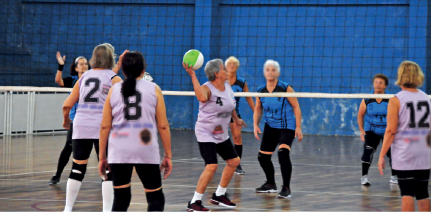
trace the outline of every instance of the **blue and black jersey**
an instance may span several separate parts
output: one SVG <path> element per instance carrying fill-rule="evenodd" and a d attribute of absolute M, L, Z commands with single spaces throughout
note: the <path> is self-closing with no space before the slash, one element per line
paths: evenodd
<path fill-rule="evenodd" d="M 384 99 L 379 103 L 374 99 L 364 99 L 366 106 L 366 112 L 364 120 L 364 130 L 367 131 L 371 131 L 378 135 L 383 136 L 385 132 L 387 124 L 386 118 L 387 116 L 387 110 L 389 99 Z"/>
<path fill-rule="evenodd" d="M 71 77 L 67 77 L 63 78 L 64 86 L 64 87 L 73 88 L 75 84 L 78 80 L 79 79 L 78 76 L 69 76 Z M 75 116 L 78 103 L 76 103 L 71 110 L 69 116 L 72 121 L 73 121 Z"/>
<path fill-rule="evenodd" d="M 234 92 L 243 92 L 244 90 L 245 83 L 245 79 L 241 77 L 237 76 L 237 78 L 235 82 L 231 87 Z M 236 106 L 235 108 L 237 115 L 240 115 L 239 109 L 240 97 L 235 97 L 236 102 Z"/>
<path fill-rule="evenodd" d="M 261 102 L 263 110 L 263 114 L 265 121 L 271 128 L 283 129 L 287 129 L 296 130 L 296 122 L 292 106 L 290 104 L 287 98 L 281 97 L 260 97 Z M 272 93 L 280 92 L 281 93 L 285 93 L 290 85 L 287 83 L 279 80 L 273 92 Z M 262 93 L 269 93 L 266 84 L 258 87 L 257 92 Z"/>

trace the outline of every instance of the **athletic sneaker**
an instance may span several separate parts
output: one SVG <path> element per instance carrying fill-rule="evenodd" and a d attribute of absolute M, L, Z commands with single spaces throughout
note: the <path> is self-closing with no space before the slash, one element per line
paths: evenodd
<path fill-rule="evenodd" d="M 371 185 L 371 184 L 369 180 L 367 175 L 365 175 L 361 177 L 361 184 L 364 185 Z"/>
<path fill-rule="evenodd" d="M 242 165 L 238 165 L 238 166 L 235 171 L 235 174 L 240 175 L 244 175 L 245 174 L 245 170 L 244 172 L 241 166 Z"/>
<path fill-rule="evenodd" d="M 266 182 L 260 187 L 255 189 L 256 192 L 259 193 L 275 193 L 277 192 L 277 188 L 276 185 L 269 184 Z"/>
<path fill-rule="evenodd" d="M 49 185 L 54 185 L 60 182 L 60 177 L 58 177 L 54 175 L 49 182 Z"/>
<path fill-rule="evenodd" d="M 214 192 L 213 194 L 210 202 L 213 204 L 229 208 L 236 208 L 236 204 L 230 201 L 228 192 L 227 194 L 226 192 L 225 195 L 217 196 L 216 195 Z"/>
<path fill-rule="evenodd" d="M 187 211 L 194 212 L 203 212 L 210 211 L 210 210 L 206 208 L 202 205 L 202 201 L 200 200 L 193 202 L 192 204 L 191 201 L 188 203 Z"/>
<path fill-rule="evenodd" d="M 282 191 L 278 193 L 278 197 L 283 198 L 291 198 L 291 193 L 290 189 L 285 186 L 283 186 L 281 190 Z"/>
<path fill-rule="evenodd" d="M 391 176 L 390 181 L 390 183 L 394 184 L 398 184 L 398 181 L 397 176 Z"/>

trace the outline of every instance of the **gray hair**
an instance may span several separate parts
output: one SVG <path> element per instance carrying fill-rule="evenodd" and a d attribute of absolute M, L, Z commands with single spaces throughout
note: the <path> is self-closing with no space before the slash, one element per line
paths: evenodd
<path fill-rule="evenodd" d="M 206 75 L 209 81 L 214 81 L 216 78 L 215 73 L 219 73 L 220 71 L 221 66 L 223 65 L 223 61 L 220 59 L 215 59 L 208 61 L 204 69 Z"/>
<path fill-rule="evenodd" d="M 269 65 L 270 65 L 274 66 L 278 74 L 279 72 L 280 74 L 280 66 L 278 62 L 274 60 L 270 59 L 266 61 L 264 65 L 263 72 L 265 72 L 265 68 Z"/>
<path fill-rule="evenodd" d="M 112 69 L 115 67 L 115 63 L 114 54 L 112 45 L 103 44 L 99 44 L 101 45 L 96 46 L 93 52 L 92 58 L 90 60 L 90 66 L 93 68 Z"/>

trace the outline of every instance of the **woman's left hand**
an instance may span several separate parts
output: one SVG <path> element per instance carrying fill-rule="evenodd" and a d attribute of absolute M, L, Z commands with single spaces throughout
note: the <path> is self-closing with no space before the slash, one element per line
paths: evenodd
<path fill-rule="evenodd" d="M 111 172 L 110 168 L 107 162 L 107 159 L 101 159 L 99 163 L 99 174 L 104 181 L 108 179 L 106 172 L 106 169 L 108 169 L 110 173 Z"/>
<path fill-rule="evenodd" d="M 378 163 L 378 168 L 381 175 L 383 175 L 383 169 L 385 169 L 385 161 L 383 157 L 380 157 Z"/>
<path fill-rule="evenodd" d="M 236 125 L 235 125 L 237 129 L 242 129 L 243 127 L 247 127 L 246 123 L 241 119 L 237 119 L 235 122 Z"/>
<path fill-rule="evenodd" d="M 295 133 L 295 137 L 299 138 L 298 139 L 298 142 L 301 142 L 303 138 L 302 129 L 300 128 L 296 128 Z"/>

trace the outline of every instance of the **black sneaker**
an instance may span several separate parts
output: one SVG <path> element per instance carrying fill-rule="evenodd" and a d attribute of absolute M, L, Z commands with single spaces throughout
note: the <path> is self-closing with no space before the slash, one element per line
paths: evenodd
<path fill-rule="evenodd" d="M 255 189 L 256 192 L 259 193 L 275 193 L 277 192 L 277 188 L 276 185 L 268 184 L 266 181 L 262 186 Z"/>
<path fill-rule="evenodd" d="M 60 182 L 60 177 L 54 176 L 53 176 L 49 182 L 49 185 L 54 185 Z"/>
<path fill-rule="evenodd" d="M 281 190 L 282 191 L 278 193 L 278 197 L 281 198 L 291 198 L 291 193 L 290 189 L 285 186 L 283 186 Z"/>
<path fill-rule="evenodd" d="M 206 208 L 202 205 L 202 201 L 198 200 L 193 203 L 189 202 L 188 204 L 187 211 L 194 212 L 203 212 L 210 211 L 210 210 Z"/>
<path fill-rule="evenodd" d="M 235 171 L 235 174 L 238 175 L 244 175 L 245 174 L 245 170 L 244 172 L 241 166 L 242 165 L 238 165 L 238 166 Z"/>
<path fill-rule="evenodd" d="M 228 192 L 227 194 L 226 192 L 225 195 L 217 196 L 216 195 L 214 192 L 213 194 L 210 202 L 213 204 L 229 208 L 236 208 L 236 204 L 230 201 Z"/>

